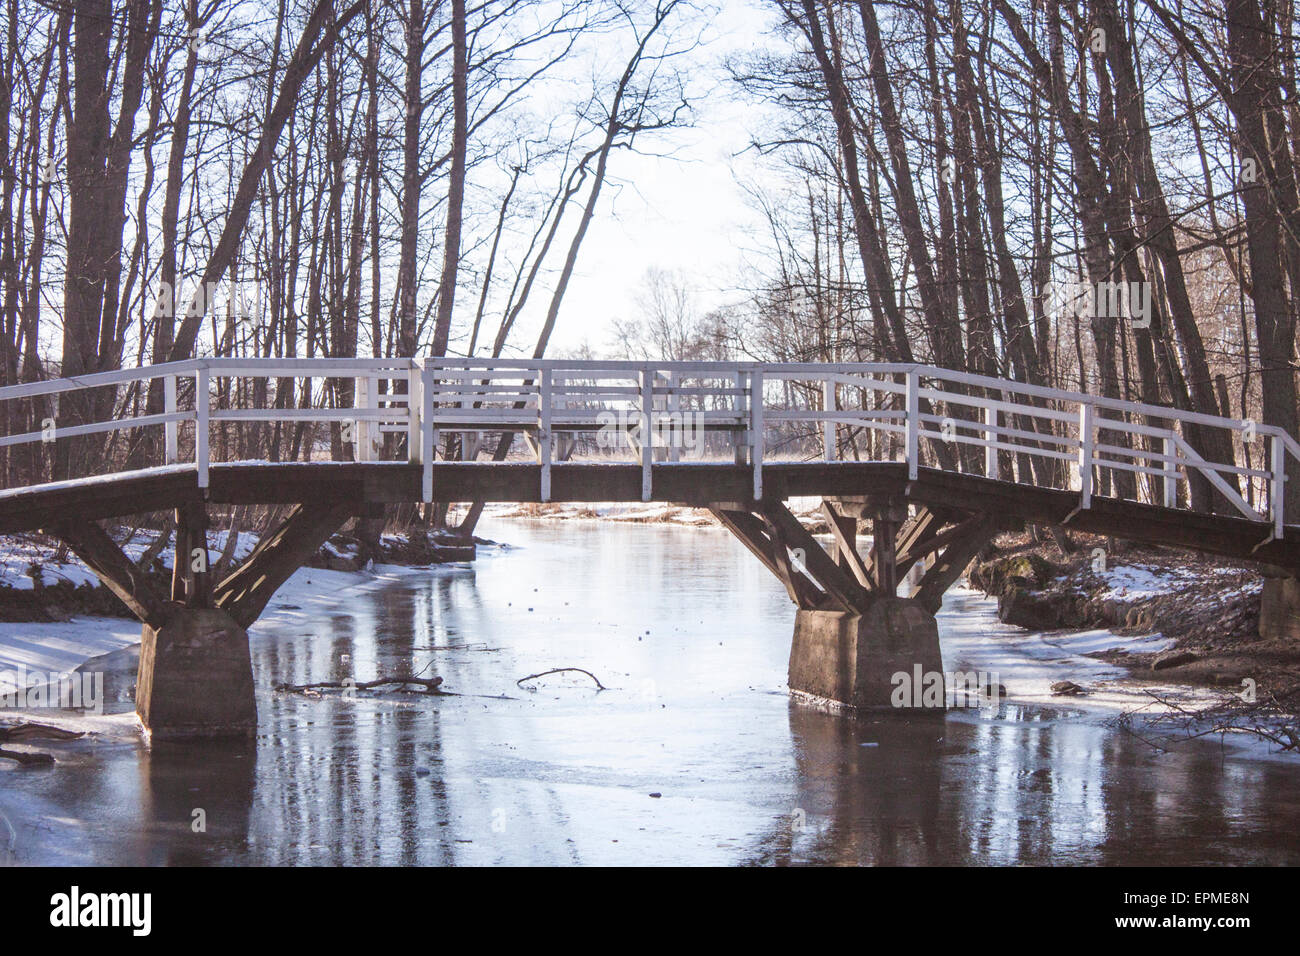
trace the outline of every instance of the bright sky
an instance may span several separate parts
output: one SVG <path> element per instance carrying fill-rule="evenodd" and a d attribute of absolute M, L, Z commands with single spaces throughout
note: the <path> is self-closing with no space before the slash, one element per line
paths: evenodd
<path fill-rule="evenodd" d="M 584 243 L 549 351 L 558 356 L 575 350 L 586 341 L 598 355 L 610 348 L 610 320 L 637 316 L 636 296 L 648 267 L 681 272 L 695 285 L 702 310 L 742 297 L 736 292 L 744 248 L 752 248 L 765 227 L 736 178 L 753 179 L 759 172 L 753 154 L 745 151 L 762 115 L 739 98 L 726 77 L 725 58 L 765 43 L 765 28 L 773 20 L 773 10 L 761 0 L 722 0 L 720 11 L 695 58 L 692 80 L 696 97 L 694 126 L 644 144 L 663 156 L 616 153 L 611 160 L 610 180 Z"/>

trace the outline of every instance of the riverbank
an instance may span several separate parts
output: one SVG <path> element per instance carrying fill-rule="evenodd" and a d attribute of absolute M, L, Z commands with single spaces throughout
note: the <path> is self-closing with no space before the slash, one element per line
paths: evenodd
<path fill-rule="evenodd" d="M 1027 534 L 1003 535 L 969 568 L 970 585 L 997 599 L 1001 622 L 1040 631 L 1106 628 L 1119 635 L 1162 635 L 1170 644 L 1160 651 L 1096 651 L 1097 658 L 1125 667 L 1135 680 L 1164 683 L 1172 682 L 1208 687 L 1241 697 L 1243 704 L 1275 699 L 1292 716 L 1300 709 L 1300 648 L 1291 642 L 1265 639 L 1260 633 L 1260 608 L 1265 576 L 1258 568 L 1177 549 L 1135 546 L 1096 536 L 1071 534 L 1072 552 L 1063 552 L 1057 540 L 1037 541 Z"/>

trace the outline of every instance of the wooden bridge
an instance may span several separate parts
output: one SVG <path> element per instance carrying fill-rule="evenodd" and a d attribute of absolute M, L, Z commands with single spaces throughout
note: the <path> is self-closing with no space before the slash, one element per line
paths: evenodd
<path fill-rule="evenodd" d="M 878 706 L 890 667 L 919 663 L 941 672 L 932 616 L 946 590 L 996 531 L 1039 522 L 1261 562 L 1284 575 L 1300 575 L 1300 508 L 1286 482 L 1300 474 L 1300 442 L 1275 427 L 910 364 L 657 363 L 454 359 L 230 359 L 197 360 L 0 388 L 0 451 L 38 465 L 72 442 L 103 466 L 79 478 L 0 489 L 0 532 L 42 529 L 64 540 L 146 625 L 138 704 L 148 727 L 178 735 L 250 728 L 249 714 L 184 710 L 177 697 L 204 698 L 208 683 L 233 680 L 252 706 L 246 634 L 277 588 L 347 520 L 398 502 L 660 501 L 707 507 L 782 581 L 798 608 L 790 687 L 855 706 Z M 209 505 L 291 504 L 289 516 L 224 580 L 209 580 L 206 535 Z M 170 595 L 158 594 L 97 521 L 165 509 L 177 514 L 177 561 Z M 820 497 L 833 539 L 828 551 L 795 520 L 785 501 Z M 298 430 L 299 461 L 249 460 L 282 427 Z M 911 597 L 895 597 L 902 575 L 918 564 L 925 568 Z M 188 665 L 158 663 L 172 645 L 185 649 Z M 870 521 L 871 545 L 859 549 L 856 531 Z M 1210 459 L 1207 448 L 1232 449 L 1231 461 Z M 162 410 L 149 413 L 149 390 L 162 395 Z M 206 657 L 195 649 L 205 642 L 225 649 Z"/>

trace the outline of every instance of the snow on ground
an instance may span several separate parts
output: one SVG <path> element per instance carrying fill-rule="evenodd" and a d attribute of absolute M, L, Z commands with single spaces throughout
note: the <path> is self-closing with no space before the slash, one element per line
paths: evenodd
<path fill-rule="evenodd" d="M 89 658 L 115 651 L 140 641 L 141 627 L 139 623 L 128 619 L 108 617 L 79 617 L 67 622 L 34 622 L 0 623 L 0 675 L 21 668 L 53 674 L 63 674 L 71 671 Z M 5 684 L 0 678 L 0 688 Z"/>
<path fill-rule="evenodd" d="M 1130 565 L 1115 565 L 1097 574 L 1107 582 L 1107 589 L 1101 594 L 1103 598 L 1131 602 L 1145 600 L 1202 584 L 1207 575 L 1220 575 L 1236 573 L 1232 568 L 1173 568 L 1134 564 Z"/>
<path fill-rule="evenodd" d="M 75 586 L 99 584 L 97 578 L 74 554 L 67 553 L 63 561 L 58 560 L 58 547 L 49 540 L 27 535 L 0 536 L 0 586 L 21 590 L 31 590 L 34 585 L 32 574 L 34 566 L 39 568 L 43 585 L 48 586 L 65 581 Z M 157 537 L 157 531 L 139 528 L 125 541 L 115 535 L 125 554 L 137 562 Z M 243 560 L 257 544 L 257 536 L 241 532 L 236 543 L 233 560 Z M 228 529 L 210 532 L 210 551 L 214 559 L 224 551 L 229 535 Z M 166 547 L 158 556 L 166 568 L 171 566 L 172 550 Z"/>
<path fill-rule="evenodd" d="M 996 603 L 968 587 L 957 586 L 949 590 L 939 616 L 946 671 L 981 671 L 999 676 L 1011 701 L 1121 711 L 1149 703 L 1145 685 L 1129 681 L 1127 669 L 1086 655 L 1122 648 L 1132 653 L 1158 651 L 1169 648 L 1174 642 L 1160 635 L 1120 636 L 1106 630 L 1035 632 L 997 621 Z M 1051 684 L 1067 679 L 1083 686 L 1090 693 L 1077 697 L 1052 696 Z M 1161 689 L 1180 696 L 1185 691 L 1195 697 L 1204 696 L 1192 688 Z"/>
<path fill-rule="evenodd" d="M 0 536 L 0 585 L 18 590 L 31 590 L 34 586 L 33 573 L 40 573 L 43 585 L 52 585 L 62 581 L 70 582 L 74 586 L 98 583 L 92 572 L 71 554 L 63 564 L 56 561 L 56 549 L 27 536 Z"/>
<path fill-rule="evenodd" d="M 1142 733 L 1170 750 L 1190 740 L 1173 725 L 1146 725 L 1146 719 L 1170 714 L 1175 707 L 1195 710 L 1224 701 L 1229 692 L 1181 684 L 1157 684 L 1134 679 L 1126 668 L 1087 655 L 1118 649 L 1133 653 L 1162 651 L 1175 643 L 1159 634 L 1122 636 L 1103 629 L 1076 631 L 1033 632 L 997 621 L 996 601 L 962 584 L 949 589 L 939 616 L 945 671 L 980 672 L 996 676 L 1008 692 L 1004 700 L 1012 712 L 1026 707 L 1030 713 L 1066 713 L 1080 719 L 1114 721 L 1126 714 L 1135 727 L 1149 726 Z M 1222 747 L 1237 757 L 1294 763 L 1296 756 L 1255 735 L 1241 730 L 1219 735 Z M 1057 681 L 1071 681 L 1082 686 L 1087 693 L 1076 696 L 1054 696 L 1050 686 Z M 1147 583 L 1144 576 L 1120 574 L 1115 578 L 1135 591 Z M 953 715 L 960 718 L 964 711 L 955 709 Z"/>

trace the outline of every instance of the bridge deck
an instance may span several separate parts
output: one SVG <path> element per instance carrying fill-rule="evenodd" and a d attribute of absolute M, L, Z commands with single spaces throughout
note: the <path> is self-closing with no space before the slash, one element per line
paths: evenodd
<path fill-rule="evenodd" d="M 1235 558 L 1265 562 L 1292 572 L 1300 571 L 1300 526 L 1286 525 L 1282 539 L 1269 539 L 1266 525 L 1231 515 L 1210 515 L 1094 495 L 1088 509 L 1079 509 L 1079 493 L 921 467 L 912 481 L 906 463 L 884 462 L 767 463 L 764 467 L 764 494 L 771 498 L 888 496 L 933 507 L 953 507 L 994 515 L 1009 522 L 1064 523 L 1073 529 L 1151 543 L 1185 547 Z M 34 531 L 74 519 L 101 519 L 181 507 L 188 503 L 241 504 L 336 503 L 353 506 L 359 515 L 380 504 L 421 500 L 422 465 L 394 462 L 212 463 L 207 490 L 199 487 L 198 469 L 192 466 L 168 466 L 81 480 L 0 491 L 0 532 Z M 433 464 L 435 498 L 446 501 L 539 502 L 542 467 L 536 464 L 439 461 Z M 654 464 L 650 500 L 692 506 L 752 501 L 752 469 L 747 465 L 691 462 Z M 550 500 L 558 502 L 642 502 L 642 467 L 636 464 L 552 463 Z"/>

